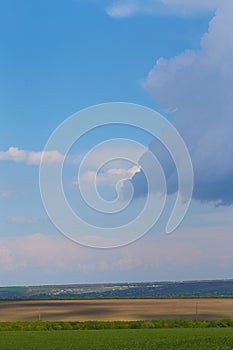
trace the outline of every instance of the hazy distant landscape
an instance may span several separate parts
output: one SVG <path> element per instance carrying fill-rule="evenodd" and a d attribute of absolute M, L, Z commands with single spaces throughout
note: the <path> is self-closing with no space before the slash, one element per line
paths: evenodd
<path fill-rule="evenodd" d="M 165 282 L 152 282 L 130 283 L 84 284 L 58 285 L 36 286 L 14 287 L 0 287 L 0 299 L 50 299 L 89 298 L 123 298 L 166 297 L 206 297 L 233 296 L 233 280 L 214 280 L 212 281 Z"/>

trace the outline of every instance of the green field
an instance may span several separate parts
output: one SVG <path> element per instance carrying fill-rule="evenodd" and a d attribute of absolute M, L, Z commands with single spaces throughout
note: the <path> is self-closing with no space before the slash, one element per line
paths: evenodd
<path fill-rule="evenodd" d="M 0 332 L 0 349 L 3 350 L 55 350 L 76 350 L 80 349 L 85 350 L 150 350 L 154 349 L 163 350 L 233 350 L 233 332 L 232 328 L 220 329 L 210 329 L 161 329 L 123 330 L 100 330 L 78 331 L 4 331 Z"/>

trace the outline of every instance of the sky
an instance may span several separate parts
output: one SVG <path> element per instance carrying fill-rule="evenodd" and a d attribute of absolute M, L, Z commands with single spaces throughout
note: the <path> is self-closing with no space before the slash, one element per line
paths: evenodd
<path fill-rule="evenodd" d="M 1 120 L 0 143 L 0 285 L 20 285 L 172 280 L 223 279 L 232 277 L 233 247 L 233 138 L 232 96 L 233 86 L 233 30 L 231 25 L 233 5 L 229 0 L 55 0 L 38 2 L 10 0 L 0 2 L 0 116 Z M 157 111 L 177 129 L 186 144 L 192 161 L 194 176 L 193 194 L 189 209 L 183 221 L 171 235 L 165 235 L 165 228 L 176 199 L 178 184 L 176 167 L 166 150 L 150 132 L 124 124 L 107 125 L 90 130 L 72 144 L 66 156 L 62 177 L 65 195 L 72 209 L 84 220 L 104 229 L 126 224 L 128 220 L 137 217 L 146 203 L 148 188 L 145 181 L 145 168 L 155 177 L 152 198 L 155 204 L 146 220 L 142 219 L 137 226 L 138 232 L 128 230 L 127 237 L 119 237 L 124 243 L 131 243 L 118 248 L 100 249 L 85 246 L 85 230 L 81 232 L 74 225 L 80 245 L 68 238 L 52 223 L 45 210 L 40 192 L 39 179 L 41 157 L 50 173 L 64 160 L 64 155 L 59 148 L 43 149 L 54 130 L 70 116 L 91 106 L 111 102 L 135 103 Z M 122 210 L 117 216 L 97 212 L 84 203 L 78 187 L 82 184 L 84 193 L 90 200 L 94 200 L 94 190 L 91 186 L 96 179 L 99 193 L 106 201 L 114 201 L 120 193 L 120 208 L 128 203 L 130 190 L 134 191 L 128 211 Z M 163 185 L 158 176 L 159 168 L 152 170 L 150 154 L 157 157 L 164 171 L 167 188 L 165 208 L 156 224 L 140 237 L 143 226 L 162 204 L 158 193 Z M 52 198 L 55 207 L 58 198 L 52 176 L 47 188 L 54 190 Z M 81 112 L 77 130 L 85 127 L 85 113 Z M 93 236 L 91 246 L 101 244 L 101 239 L 111 238 Z M 117 153 L 119 159 L 105 163 Z M 128 139 L 126 143 L 111 139 Z M 100 123 L 100 118 L 96 114 L 95 123 Z M 111 140 L 102 146 L 95 148 L 98 144 Z M 139 123 L 147 122 L 143 115 Z M 80 170 L 80 182 L 76 181 Z"/>

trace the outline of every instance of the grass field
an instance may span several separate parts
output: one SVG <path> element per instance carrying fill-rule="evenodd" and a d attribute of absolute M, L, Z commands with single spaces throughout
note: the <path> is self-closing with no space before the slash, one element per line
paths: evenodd
<path fill-rule="evenodd" d="M 229 328 L 225 329 L 213 329 L 185 329 L 137 330 L 121 330 L 63 331 L 46 331 L 38 332 L 22 331 L 0 332 L 0 349 L 8 350 L 80 350 L 151 350 L 203 350 L 233 350 L 233 330 Z"/>
<path fill-rule="evenodd" d="M 216 319 L 229 318 L 233 319 L 233 299 L 206 299 L 120 299 L 76 300 L 46 300 L 24 301 L 0 301 L 0 322 L 9 321 L 36 321 L 39 317 L 44 321 L 77 321 L 100 320 L 108 321 L 117 320 L 147 320 L 165 318 L 177 318 L 196 319 L 196 310 L 198 314 L 198 319 Z"/>

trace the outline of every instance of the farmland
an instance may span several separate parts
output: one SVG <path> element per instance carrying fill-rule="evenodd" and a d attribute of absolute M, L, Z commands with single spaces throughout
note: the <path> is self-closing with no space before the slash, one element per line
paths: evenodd
<path fill-rule="evenodd" d="M 8 301 L 4 300 L 0 301 L 0 322 L 13 321 L 37 321 L 39 318 L 43 321 L 79 321 L 98 320 L 102 321 L 125 320 L 129 321 L 142 320 L 152 320 L 164 318 L 170 318 L 201 319 L 199 320 L 229 318 L 233 319 L 233 298 L 228 298 L 224 299 L 216 298 L 181 299 L 107 299 L 85 300 L 36 300 Z"/>
<path fill-rule="evenodd" d="M 64 349 L 71 350 L 101 350 L 157 350 L 210 350 L 232 350 L 233 346 L 233 332 L 231 328 L 221 329 L 210 328 L 211 329 L 162 329 L 156 330 L 152 329 L 132 330 L 120 330 L 64 331 L 41 331 L 33 332 L 29 331 L 25 332 L 16 331 L 6 332 L 0 332 L 0 348 L 6 350 L 10 349 L 39 350 L 60 350 Z"/>

